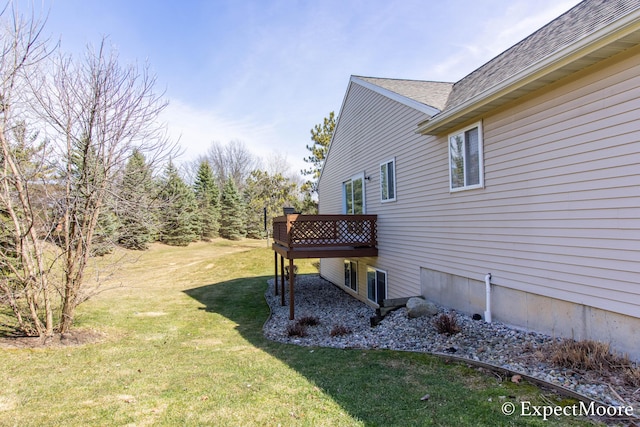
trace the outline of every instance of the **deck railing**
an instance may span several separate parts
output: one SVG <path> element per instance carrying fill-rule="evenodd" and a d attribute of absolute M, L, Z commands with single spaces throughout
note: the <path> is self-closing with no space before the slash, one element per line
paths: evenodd
<path fill-rule="evenodd" d="M 291 249 L 299 248 L 364 247 L 377 247 L 377 215 L 312 215 L 290 214 L 273 219 L 273 238 L 275 243 Z"/>

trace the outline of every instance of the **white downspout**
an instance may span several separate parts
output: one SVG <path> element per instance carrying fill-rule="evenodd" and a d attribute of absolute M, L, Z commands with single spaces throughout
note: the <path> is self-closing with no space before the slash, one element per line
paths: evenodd
<path fill-rule="evenodd" d="M 492 322 L 491 309 L 491 273 L 487 273 L 485 277 L 486 300 L 486 309 L 484 313 L 485 320 L 488 324 Z"/>

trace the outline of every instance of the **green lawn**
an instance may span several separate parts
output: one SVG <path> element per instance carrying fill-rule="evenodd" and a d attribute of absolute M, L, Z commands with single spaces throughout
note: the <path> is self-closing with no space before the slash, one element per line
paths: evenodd
<path fill-rule="evenodd" d="M 107 337 L 101 342 L 77 347 L 42 349 L 1 349 L 0 426 L 112 426 L 183 426 L 401 426 L 592 425 L 586 422 L 565 417 L 544 421 L 539 417 L 504 416 L 501 412 L 503 402 L 529 401 L 542 406 L 560 399 L 527 384 L 516 385 L 489 374 L 482 374 L 464 365 L 444 362 L 430 355 L 388 351 L 350 350 L 299 347 L 270 342 L 263 337 L 261 328 L 269 313 L 263 297 L 267 280 L 273 273 L 273 254 L 263 241 L 197 243 L 181 249 L 156 244 L 149 252 L 125 254 L 139 259 L 125 264 L 111 276 L 107 284 L 112 287 L 79 308 L 76 327 L 103 331 Z M 300 262 L 300 273 L 313 273 L 311 262 Z M 95 271 L 104 274 L 110 270 L 104 264 Z M 429 393 L 428 401 L 420 398 Z"/>

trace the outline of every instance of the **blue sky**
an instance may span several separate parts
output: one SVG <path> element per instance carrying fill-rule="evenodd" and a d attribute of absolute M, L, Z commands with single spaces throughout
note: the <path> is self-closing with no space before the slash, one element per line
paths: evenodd
<path fill-rule="evenodd" d="M 224 143 L 240 139 L 255 155 L 265 158 L 275 152 L 286 157 L 294 170 L 304 168 L 303 158 L 309 154 L 305 147 L 310 142 L 310 129 L 332 111 L 338 113 L 351 75 L 443 81 L 456 81 L 578 3 L 574 0 L 385 0 L 175 0 L 41 0 L 49 14 L 45 32 L 60 40 L 63 51 L 80 54 L 87 44 L 98 45 L 104 35 L 117 50 L 122 62 L 147 62 L 157 77 L 158 89 L 165 90 L 170 104 L 163 116 L 173 137 L 178 138 L 185 152 L 180 160 L 187 161 L 205 153 L 213 140 Z"/>

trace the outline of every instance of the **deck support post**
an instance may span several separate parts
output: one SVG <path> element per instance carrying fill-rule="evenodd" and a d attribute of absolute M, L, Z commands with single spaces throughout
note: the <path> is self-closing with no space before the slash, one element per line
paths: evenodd
<path fill-rule="evenodd" d="M 274 251 L 274 267 L 275 271 L 274 282 L 274 295 L 277 296 L 278 294 L 278 256 L 277 252 Z"/>
<path fill-rule="evenodd" d="M 289 261 L 289 288 L 290 310 L 290 314 L 289 319 L 293 321 L 295 316 L 294 313 L 294 300 L 295 302 L 294 295 L 294 261 L 292 257 Z"/>
<path fill-rule="evenodd" d="M 285 306 L 285 284 L 284 261 L 284 257 L 280 255 L 281 273 L 281 306 Z"/>

